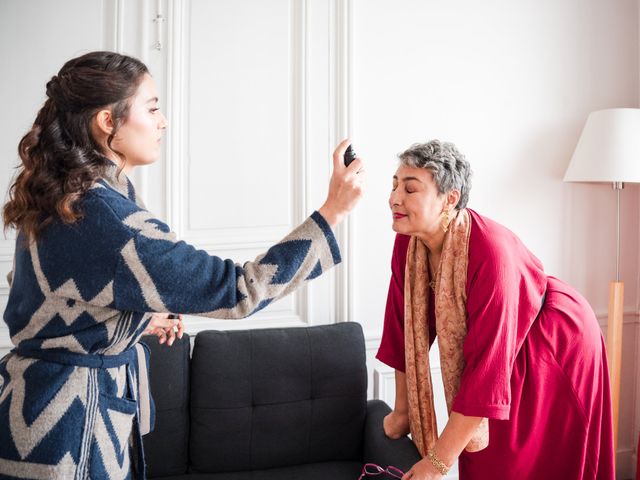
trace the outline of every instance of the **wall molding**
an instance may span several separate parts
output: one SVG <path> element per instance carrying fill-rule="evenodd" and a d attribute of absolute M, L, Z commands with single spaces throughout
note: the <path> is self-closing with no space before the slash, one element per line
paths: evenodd
<path fill-rule="evenodd" d="M 635 469 L 636 456 L 634 452 L 635 452 L 635 447 L 628 447 L 624 448 L 618 448 L 615 455 L 616 461 L 616 478 L 632 478 L 633 473 Z"/>
<path fill-rule="evenodd" d="M 189 73 L 191 61 L 190 48 L 191 39 L 187 32 L 191 14 L 189 1 L 177 0 L 171 3 L 172 8 L 168 28 L 167 90 L 168 96 L 168 117 L 172 129 L 167 136 L 166 185 L 166 208 L 168 221 L 181 239 L 200 245 L 205 245 L 212 250 L 227 248 L 232 245 L 242 248 L 261 243 L 268 244 L 278 241 L 305 218 L 307 209 L 307 191 L 305 179 L 309 158 L 307 141 L 308 69 L 309 57 L 307 45 L 308 25 L 306 2 L 290 2 L 291 35 L 290 42 L 290 69 L 292 73 L 290 97 L 291 108 L 289 115 L 291 119 L 290 144 L 289 148 L 292 200 L 289 215 L 291 223 L 250 227 L 228 227 L 194 228 L 189 223 L 190 200 L 186 194 L 190 175 L 191 153 L 188 145 L 190 93 L 185 76 Z"/>
<path fill-rule="evenodd" d="M 123 53 L 124 39 L 124 15 L 125 9 L 124 4 L 124 0 L 105 0 L 103 12 L 104 18 L 104 36 L 103 40 L 106 50 L 114 51 L 119 53 Z"/>
<path fill-rule="evenodd" d="M 150 0 L 141 0 L 137 2 L 139 22 L 138 20 L 139 35 L 137 47 L 138 58 L 149 67 L 149 52 L 151 16 L 150 13 Z M 136 168 L 134 172 L 132 180 L 136 188 L 136 194 L 146 201 L 148 193 L 149 183 L 149 177 L 148 168 Z M 163 0 L 156 0 L 156 11 L 160 6 Z"/>
<path fill-rule="evenodd" d="M 309 41 L 308 37 L 309 25 L 307 0 L 290 2 L 291 32 L 290 44 L 291 48 L 290 66 L 292 73 L 290 97 L 291 105 L 290 117 L 292 118 L 290 136 L 291 140 L 290 151 L 292 174 L 291 194 L 293 201 L 291 214 L 296 225 L 305 219 L 308 206 L 308 188 L 306 176 L 310 159 L 308 141 L 309 109 Z M 296 158 L 302 161 L 296 162 Z"/>
<path fill-rule="evenodd" d="M 623 312 L 623 325 L 640 324 L 640 311 L 636 311 L 631 309 L 625 309 Z M 595 314 L 599 324 L 602 328 L 606 327 L 608 323 L 608 311 L 596 311 Z"/>
<path fill-rule="evenodd" d="M 184 84 L 184 67 L 188 60 L 186 57 L 189 50 L 184 29 L 184 23 L 189 15 L 189 3 L 184 0 L 174 0 L 171 4 L 167 28 L 168 32 L 167 51 L 167 76 L 166 80 L 167 100 L 167 116 L 172 127 L 171 131 L 166 135 L 165 180 L 165 209 L 168 222 L 180 239 L 183 235 L 184 227 L 181 211 L 185 201 L 183 192 L 178 186 L 184 184 L 184 162 L 179 161 L 183 154 L 188 156 L 188 145 L 185 138 L 187 128 L 185 124 L 188 119 L 184 111 L 184 104 L 187 94 Z"/>
<path fill-rule="evenodd" d="M 306 218 L 309 190 L 306 178 L 310 159 L 308 140 L 309 106 L 309 33 L 308 0 L 289 2 L 290 34 L 289 45 L 290 89 L 289 93 L 290 109 L 289 153 L 290 197 L 289 223 L 260 226 L 207 228 L 193 228 L 189 221 L 190 201 L 187 194 L 190 175 L 191 155 L 188 139 L 190 128 L 189 113 L 191 92 L 186 77 L 190 71 L 191 59 L 191 38 L 188 32 L 191 19 L 191 2 L 184 0 L 176 0 L 169 3 L 166 63 L 167 117 L 172 128 L 167 137 L 165 171 L 165 181 L 167 221 L 181 239 L 212 254 L 225 250 L 235 252 L 257 248 L 262 249 L 269 247 L 278 241 Z M 312 316 L 309 288 L 293 292 L 292 309 L 286 312 L 292 326 L 301 321 L 310 324 Z M 258 313 L 253 322 L 264 327 L 264 321 Z M 209 319 L 210 328 L 227 327 Z M 269 311 L 268 316 L 283 314 Z"/>
<path fill-rule="evenodd" d="M 330 52 L 331 85 L 330 90 L 330 112 L 334 122 L 330 129 L 334 145 L 340 140 L 351 135 L 353 130 L 353 0 L 331 0 L 329 4 L 331 21 Z M 354 274 L 355 238 L 354 213 L 351 213 L 336 230 L 336 235 L 341 246 L 343 265 L 336 273 L 336 318 L 340 321 L 349 321 L 355 319 L 355 278 Z"/>
<path fill-rule="evenodd" d="M 0 239 L 0 262 L 5 262 L 12 263 L 14 258 L 16 237 L 15 230 L 11 229 L 8 235 L 4 238 Z"/>
<path fill-rule="evenodd" d="M 392 407 L 393 407 L 394 401 L 389 401 L 393 399 L 387 398 L 390 396 L 387 392 L 395 391 L 395 371 L 392 369 L 387 370 L 385 369 L 373 368 L 373 398 L 382 400 Z"/>

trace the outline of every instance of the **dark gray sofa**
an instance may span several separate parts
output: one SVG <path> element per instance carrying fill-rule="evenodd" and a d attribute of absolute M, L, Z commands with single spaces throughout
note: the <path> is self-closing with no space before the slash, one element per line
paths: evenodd
<path fill-rule="evenodd" d="M 323 326 L 236 331 L 202 331 L 195 337 L 192 359 L 187 336 L 170 347 L 158 344 L 155 337 L 143 338 L 151 350 L 150 384 L 156 407 L 155 430 L 143 438 L 149 478 L 220 480 L 357 480 L 364 462 L 372 462 L 384 466 L 393 465 L 406 471 L 420 458 L 415 446 L 408 438 L 392 441 L 383 434 L 382 419 L 391 409 L 379 400 L 367 401 L 367 376 L 363 333 L 359 324 L 350 322 Z"/>

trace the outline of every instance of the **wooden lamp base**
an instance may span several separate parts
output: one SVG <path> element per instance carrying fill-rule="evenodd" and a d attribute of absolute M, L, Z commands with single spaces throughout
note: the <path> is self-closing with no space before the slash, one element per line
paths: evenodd
<path fill-rule="evenodd" d="M 607 331 L 607 351 L 611 389 L 613 413 L 614 445 L 614 456 L 617 451 L 620 397 L 621 368 L 622 352 L 623 310 L 624 287 L 624 283 L 620 281 L 616 281 L 609 284 L 608 322 Z"/>

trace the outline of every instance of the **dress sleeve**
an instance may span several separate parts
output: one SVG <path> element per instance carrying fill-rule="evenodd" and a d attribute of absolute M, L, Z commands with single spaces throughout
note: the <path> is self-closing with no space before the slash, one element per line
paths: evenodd
<path fill-rule="evenodd" d="M 341 261 L 338 245 L 330 226 L 318 212 L 314 212 L 309 218 L 282 240 L 254 260 L 241 265 L 209 254 L 175 238 L 166 225 L 143 209 L 128 216 L 123 221 L 134 234 L 121 251 L 114 282 L 114 305 L 119 310 L 150 312 L 173 312 L 228 319 L 246 317 L 293 291 Z"/>
<path fill-rule="evenodd" d="M 463 352 L 465 364 L 458 393 L 452 405 L 452 410 L 465 415 L 483 417 L 500 420 L 509 419 L 511 398 L 510 379 L 516 352 L 519 289 L 522 283 L 519 273 L 507 254 L 491 246 L 470 244 L 470 252 L 475 248 L 475 254 L 470 254 L 467 287 L 468 330 L 464 341 Z M 478 252 L 478 246 L 482 251 Z"/>
<path fill-rule="evenodd" d="M 403 235 L 396 235 L 391 264 L 391 276 L 385 312 L 383 332 L 380 346 L 376 358 L 387 365 L 397 370 L 405 372 L 404 323 L 404 283 L 406 254 L 410 237 Z"/>

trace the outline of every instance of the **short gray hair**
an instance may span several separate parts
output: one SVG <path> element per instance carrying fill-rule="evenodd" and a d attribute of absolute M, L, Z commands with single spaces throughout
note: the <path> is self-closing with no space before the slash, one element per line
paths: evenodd
<path fill-rule="evenodd" d="M 459 210 L 465 208 L 468 203 L 472 171 L 469 163 L 453 143 L 445 142 L 436 139 L 422 144 L 416 143 L 400 154 L 398 156 L 401 165 L 427 169 L 431 171 L 439 193 L 444 194 L 454 189 L 460 191 L 460 199 L 455 208 Z"/>

